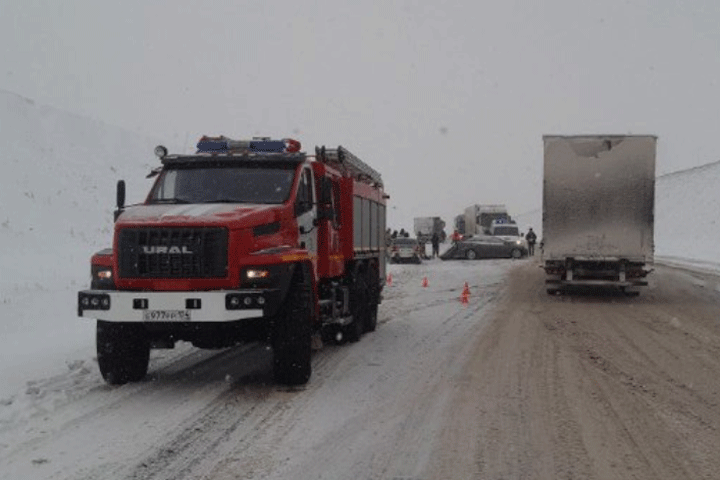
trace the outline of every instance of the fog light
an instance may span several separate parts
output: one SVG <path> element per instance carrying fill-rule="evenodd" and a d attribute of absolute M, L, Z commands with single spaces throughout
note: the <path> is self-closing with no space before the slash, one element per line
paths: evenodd
<path fill-rule="evenodd" d="M 110 301 L 108 297 L 104 297 L 101 302 L 103 307 L 108 308 L 109 306 Z"/>
<path fill-rule="evenodd" d="M 88 297 L 83 297 L 81 301 L 81 304 L 86 307 L 89 306 L 89 302 L 90 302 Z"/>
<path fill-rule="evenodd" d="M 252 298 L 248 296 L 244 298 L 244 304 L 247 306 L 251 305 L 252 301 Z"/>
<path fill-rule="evenodd" d="M 93 307 L 97 307 L 99 305 L 99 301 L 97 297 L 93 297 L 90 302 Z"/>
<path fill-rule="evenodd" d="M 230 305 L 234 307 L 235 307 L 239 306 L 240 302 L 240 301 L 239 297 L 235 296 L 234 296 L 230 298 Z"/>
<path fill-rule="evenodd" d="M 257 298 L 257 301 L 258 305 L 264 305 L 265 303 L 265 298 L 261 296 Z"/>

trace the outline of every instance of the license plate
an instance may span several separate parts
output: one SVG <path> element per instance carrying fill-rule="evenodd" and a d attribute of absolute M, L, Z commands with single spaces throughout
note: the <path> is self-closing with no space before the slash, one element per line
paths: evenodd
<path fill-rule="evenodd" d="M 190 311 L 186 310 L 145 310 L 143 313 L 143 320 L 151 322 L 178 322 L 191 321 Z"/>

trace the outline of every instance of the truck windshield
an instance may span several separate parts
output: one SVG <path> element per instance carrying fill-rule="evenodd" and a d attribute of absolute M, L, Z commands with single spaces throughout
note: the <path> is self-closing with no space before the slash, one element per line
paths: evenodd
<path fill-rule="evenodd" d="M 263 168 L 241 166 L 213 165 L 181 166 L 164 169 L 150 196 L 149 203 L 242 203 L 281 204 L 289 197 L 295 172 L 294 166 Z"/>
<path fill-rule="evenodd" d="M 509 236 L 519 236 L 519 232 L 517 227 L 505 226 L 501 227 L 496 227 L 494 230 L 494 235 Z"/>

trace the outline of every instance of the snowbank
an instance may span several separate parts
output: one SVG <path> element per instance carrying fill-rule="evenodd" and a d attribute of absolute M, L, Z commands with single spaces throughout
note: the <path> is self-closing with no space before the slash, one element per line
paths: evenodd
<path fill-rule="evenodd" d="M 26 381 L 28 370 L 51 374 L 73 363 L 82 349 L 82 356 L 93 355 L 94 325 L 76 317 L 76 292 L 89 284 L 89 257 L 93 252 L 110 245 L 116 181 L 122 178 L 128 180 L 128 202 L 140 202 L 149 185 L 144 176 L 156 161 L 152 152 L 158 141 L 90 119 L 36 104 L 31 100 L 0 90 L 0 150 L 2 154 L 3 175 L 0 181 L 0 362 L 0 399 L 7 390 L 14 391 Z"/>

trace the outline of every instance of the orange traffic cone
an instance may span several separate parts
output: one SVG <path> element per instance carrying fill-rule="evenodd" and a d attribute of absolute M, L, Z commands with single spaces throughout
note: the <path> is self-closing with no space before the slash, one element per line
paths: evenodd
<path fill-rule="evenodd" d="M 391 286 L 393 281 L 392 276 L 392 274 L 388 274 L 387 277 L 387 282 L 386 282 L 388 286 Z"/>
<path fill-rule="evenodd" d="M 469 303 L 469 299 L 470 291 L 467 282 L 466 282 L 460 297 L 460 300 L 462 304 L 466 305 Z"/>
<path fill-rule="evenodd" d="M 428 287 L 428 283 L 429 284 L 427 276 L 425 276 L 422 281 L 422 287 Z"/>

